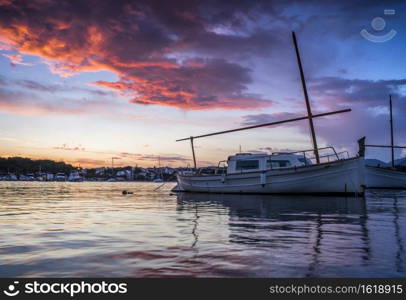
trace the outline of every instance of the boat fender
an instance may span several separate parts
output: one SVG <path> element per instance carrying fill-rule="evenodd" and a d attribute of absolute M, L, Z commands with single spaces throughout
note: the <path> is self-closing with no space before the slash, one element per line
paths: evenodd
<path fill-rule="evenodd" d="M 224 183 L 225 183 L 226 179 L 226 175 L 224 173 L 221 177 L 221 182 Z"/>
<path fill-rule="evenodd" d="M 266 173 L 264 172 L 260 174 L 260 182 L 263 188 L 264 186 L 265 188 L 266 180 Z"/>

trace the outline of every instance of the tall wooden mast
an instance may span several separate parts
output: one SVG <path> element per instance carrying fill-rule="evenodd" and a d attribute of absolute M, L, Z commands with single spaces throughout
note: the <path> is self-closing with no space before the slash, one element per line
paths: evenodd
<path fill-rule="evenodd" d="M 299 50 L 298 48 L 296 36 L 294 31 L 292 31 L 292 36 L 294 44 L 300 73 L 303 90 L 305 99 L 308 118 L 311 133 L 313 148 L 317 163 L 320 163 L 320 159 L 318 149 L 317 141 L 313 122 L 313 117 L 310 102 L 308 96 L 307 88 L 306 84 L 302 65 Z"/>
<path fill-rule="evenodd" d="M 298 121 L 307 119 L 309 122 L 313 145 L 313 149 L 317 163 L 320 163 L 320 159 L 318 149 L 314 127 L 313 122 L 313 118 L 331 115 L 341 113 L 350 112 L 352 109 L 344 109 L 336 111 L 329 112 L 317 114 L 312 114 L 310 103 L 308 97 L 307 89 L 299 52 L 296 37 L 294 32 L 292 32 L 292 35 L 296 52 L 299 67 L 304 94 L 306 103 L 307 112 L 307 116 L 299 117 L 290 119 L 258 124 L 250 126 L 210 133 L 195 136 L 191 136 L 187 138 L 178 139 L 176 142 L 190 140 L 191 147 L 192 151 L 194 168 L 197 168 L 196 162 L 196 158 L 194 148 L 194 140 L 199 138 L 203 138 L 211 136 L 225 134 L 245 130 L 276 125 L 285 123 Z"/>

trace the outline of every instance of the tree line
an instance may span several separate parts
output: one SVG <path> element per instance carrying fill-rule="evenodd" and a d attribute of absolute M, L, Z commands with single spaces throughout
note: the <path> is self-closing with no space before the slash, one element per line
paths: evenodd
<path fill-rule="evenodd" d="M 0 157 L 0 172 L 3 174 L 11 173 L 18 174 L 23 174 L 36 173 L 40 171 L 50 173 L 59 173 L 57 172 L 65 173 L 69 173 L 75 169 L 72 165 L 62 162 L 58 162 L 50 160 L 33 160 L 28 158 L 18 157 L 12 157 L 4 158 Z"/>

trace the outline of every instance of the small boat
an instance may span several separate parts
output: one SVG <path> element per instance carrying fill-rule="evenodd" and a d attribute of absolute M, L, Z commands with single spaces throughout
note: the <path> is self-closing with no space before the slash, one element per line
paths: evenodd
<path fill-rule="evenodd" d="M 57 173 L 54 178 L 55 181 L 66 181 L 67 178 L 66 177 L 65 173 Z"/>
<path fill-rule="evenodd" d="M 366 166 L 365 173 L 366 171 L 366 184 L 367 188 L 378 189 L 406 189 L 406 172 L 401 170 L 396 170 L 398 169 L 390 167 L 372 166 Z"/>
<path fill-rule="evenodd" d="M 406 149 L 406 146 L 395 146 L 394 143 L 393 120 L 392 107 L 392 98 L 390 94 L 389 97 L 390 126 L 391 145 L 373 145 L 367 144 L 363 147 L 386 148 L 391 148 L 391 161 L 390 165 L 383 165 L 371 166 L 367 165 L 365 168 L 366 182 L 366 187 L 376 189 L 406 189 L 406 169 L 399 167 L 395 165 L 395 156 L 394 149 Z M 363 138 L 363 142 L 365 145 L 365 138 Z"/>
<path fill-rule="evenodd" d="M 351 194 L 361 195 L 364 191 L 364 157 L 358 157 L 347 159 L 342 159 L 313 165 L 310 160 L 293 153 L 273 154 L 262 154 L 240 153 L 228 157 L 226 172 L 220 172 L 213 175 L 199 174 L 199 171 L 185 174 L 180 171 L 177 175 L 178 185 L 173 191 L 217 193 L 292 194 Z"/>
<path fill-rule="evenodd" d="M 68 181 L 73 182 L 84 182 L 83 177 L 80 176 L 79 172 L 75 171 L 76 172 L 71 172 L 68 177 Z"/>
<path fill-rule="evenodd" d="M 158 172 L 155 179 L 152 181 L 156 183 L 160 183 L 164 182 L 163 177 L 162 171 L 160 163 L 160 156 L 158 156 Z"/>

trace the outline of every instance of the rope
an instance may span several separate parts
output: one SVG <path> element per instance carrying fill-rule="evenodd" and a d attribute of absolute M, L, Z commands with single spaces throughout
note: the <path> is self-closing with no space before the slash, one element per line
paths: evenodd
<path fill-rule="evenodd" d="M 165 182 L 156 188 L 152 190 L 155 191 L 156 191 L 163 186 L 168 183 L 168 181 L 175 177 L 176 176 L 176 172 L 175 174 L 169 177 L 167 182 Z"/>

